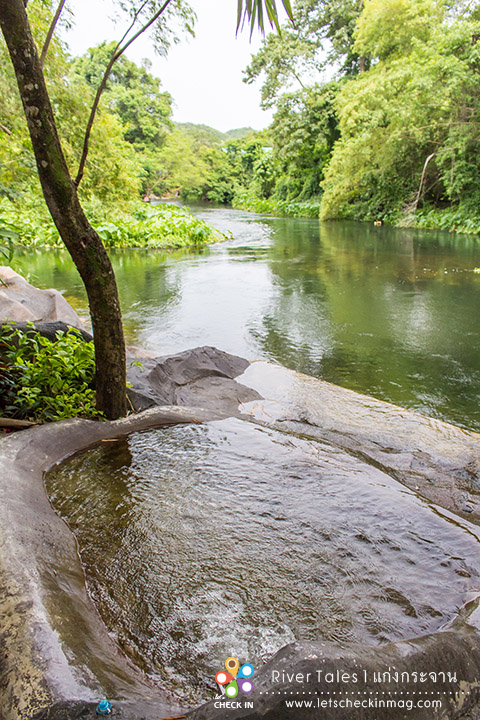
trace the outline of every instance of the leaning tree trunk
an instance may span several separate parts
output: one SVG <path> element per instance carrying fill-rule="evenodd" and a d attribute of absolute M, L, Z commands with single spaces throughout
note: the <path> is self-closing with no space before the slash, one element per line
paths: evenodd
<path fill-rule="evenodd" d="M 45 199 L 54 222 L 83 280 L 87 293 L 94 334 L 96 361 L 96 382 L 97 406 L 110 420 L 122 416 L 126 410 L 126 376 L 125 347 L 121 314 L 115 277 L 108 255 L 98 235 L 89 223 L 80 204 L 76 187 L 71 177 L 63 154 L 49 97 L 35 43 L 33 39 L 24 5 L 25 0 L 0 0 L 0 24 L 14 68 L 36 159 L 38 171 Z"/>

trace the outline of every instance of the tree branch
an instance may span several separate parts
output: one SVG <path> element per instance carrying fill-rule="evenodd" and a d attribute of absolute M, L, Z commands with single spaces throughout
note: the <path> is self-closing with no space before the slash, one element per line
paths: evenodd
<path fill-rule="evenodd" d="M 2 124 L 0 124 L 0 129 L 8 135 L 10 136 L 12 135 L 12 131 Z"/>
<path fill-rule="evenodd" d="M 145 0 L 138 10 L 134 14 L 132 21 L 130 25 L 120 40 L 117 44 L 113 53 L 115 54 L 126 38 L 134 26 L 140 14 L 147 4 L 148 4 L 149 0 Z"/>
<path fill-rule="evenodd" d="M 297 81 L 300 85 L 303 90 L 305 90 L 306 89 L 304 84 L 297 73 L 296 74 L 295 70 L 291 70 L 292 74 Z"/>
<path fill-rule="evenodd" d="M 135 15 L 133 20 L 129 28 L 117 45 L 108 64 L 101 82 L 98 88 L 87 125 L 84 140 L 82 154 L 77 174 L 74 184 L 78 187 L 83 177 L 87 157 L 89 149 L 89 143 L 91 132 L 97 111 L 101 96 L 105 88 L 112 69 L 115 63 L 134 41 L 148 29 L 163 13 L 172 0 L 165 0 L 164 4 L 160 8 L 145 25 L 141 27 L 133 37 L 122 45 L 123 42 L 133 27 L 141 11 L 147 3 L 145 1 Z"/>
<path fill-rule="evenodd" d="M 43 68 L 45 60 L 51 40 L 53 36 L 54 31 L 60 16 L 63 10 L 66 0 L 60 0 L 56 12 L 48 30 L 47 34 L 42 50 L 40 57 L 40 66 Z"/>
<path fill-rule="evenodd" d="M 118 54 L 118 57 L 125 52 L 128 47 L 141 35 L 161 16 L 168 6 L 172 0 L 166 0 L 162 6 L 142 28 L 122 47 Z"/>
<path fill-rule="evenodd" d="M 437 153 L 436 151 L 428 156 L 425 162 L 422 173 L 419 187 L 414 203 L 413 207 L 413 211 L 416 212 L 421 195 L 424 182 L 428 165 L 431 159 L 433 159 Z"/>

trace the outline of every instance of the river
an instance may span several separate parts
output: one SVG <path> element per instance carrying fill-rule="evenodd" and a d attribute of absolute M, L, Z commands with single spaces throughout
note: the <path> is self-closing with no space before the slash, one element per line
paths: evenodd
<path fill-rule="evenodd" d="M 47 475 L 47 489 L 55 509 L 67 521 L 77 538 L 91 594 L 110 632 L 135 662 L 192 703 L 215 693 L 214 673 L 232 653 L 259 666 L 282 646 L 297 639 L 377 644 L 435 631 L 453 618 L 469 592 L 478 591 L 480 580 L 479 528 L 442 510 L 401 485 L 389 468 L 329 439 L 255 425 L 246 418 L 154 430 L 84 452 Z M 226 209 L 196 209 L 197 213 L 222 230 L 233 232 L 229 241 L 194 252 L 157 253 L 128 250 L 112 253 L 120 291 L 128 341 L 160 355 L 207 343 L 251 359 L 262 358 L 473 429 L 479 429 L 480 349 L 479 337 L 480 249 L 475 238 L 343 223 L 321 224 L 314 220 L 269 218 Z M 29 253 L 20 258 L 36 284 L 58 287 L 83 314 L 87 308 L 80 284 L 64 252 Z M 381 407 L 386 435 L 407 430 L 412 420 L 398 410 Z M 316 410 L 323 417 L 328 408 L 317 403 Z"/>
<path fill-rule="evenodd" d="M 164 252 L 120 249 L 111 253 L 119 286 L 127 341 L 161 355 L 208 343 L 251 360 L 261 358 L 473 430 L 480 430 L 480 244 L 476 237 L 439 232 L 398 229 L 355 223 L 321 223 L 313 219 L 272 218 L 230 209 L 193 208 L 196 213 L 221 230 L 232 232 L 232 240 L 196 251 Z M 64 251 L 27 251 L 16 257 L 17 270 L 28 274 L 33 285 L 58 288 L 85 318 L 88 314 L 83 287 L 70 260 Z"/>

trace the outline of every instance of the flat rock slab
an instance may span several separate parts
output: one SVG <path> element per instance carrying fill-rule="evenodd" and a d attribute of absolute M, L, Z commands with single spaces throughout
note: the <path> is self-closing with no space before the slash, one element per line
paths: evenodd
<path fill-rule="evenodd" d="M 468 431 L 395 405 L 265 362 L 257 362 L 251 364 L 240 379 L 242 383 L 255 390 L 266 399 L 248 404 L 242 411 L 260 422 L 287 432 L 296 433 L 330 443 L 364 458 L 424 498 L 480 526 L 480 434 Z"/>
<path fill-rule="evenodd" d="M 62 321 L 67 324 L 80 329 L 85 329 L 82 322 L 77 314 L 61 294 L 55 289 L 42 290 L 33 286 L 11 268 L 7 266 L 0 266 L 0 321 L 31 322 L 35 321 L 48 322 Z"/>
<path fill-rule="evenodd" d="M 379 463 L 404 484 L 413 484 L 428 497 L 477 522 L 475 488 L 478 478 L 479 436 L 305 376 L 261 363 L 250 366 L 248 362 L 212 348 L 201 348 L 178 355 L 145 360 L 142 367 L 130 369 L 135 392 L 149 404 L 166 398 L 221 406 L 215 410 L 159 406 L 113 424 L 76 420 L 41 426 L 0 441 L 0 606 L 3 636 L 0 675 L 2 720 L 68 720 L 93 717 L 96 704 L 101 697 L 113 698 L 117 717 L 127 720 L 156 720 L 185 713 L 182 702 L 154 683 L 123 655 L 101 621 L 87 593 L 74 537 L 50 507 L 43 485 L 43 473 L 57 462 L 92 445 L 158 426 L 191 422 L 205 422 L 227 416 L 240 394 L 251 401 L 243 408 L 250 421 L 265 423 L 295 433 L 320 438 Z M 455 620 L 437 633 L 380 646 L 296 642 L 281 649 L 266 666 L 256 669 L 252 694 L 238 698 L 239 707 L 225 708 L 215 700 L 189 713 L 192 720 L 345 720 L 401 720 L 407 716 L 415 720 L 474 718 L 480 691 L 480 622 L 477 596 L 470 598 Z M 311 674 L 305 691 L 322 700 L 344 691 L 347 683 L 325 681 L 326 673 L 368 671 L 360 690 L 372 694 L 377 688 L 373 673 L 393 669 L 399 672 L 456 673 L 456 681 L 438 683 L 429 676 L 423 687 L 443 700 L 442 711 L 371 708 L 347 711 L 338 707 L 288 707 L 285 701 L 303 699 L 304 688 L 296 676 Z M 419 682 L 405 678 L 396 690 L 413 693 Z M 230 385 L 243 371 L 241 391 Z M 461 510 L 459 502 L 472 502 L 473 511 Z"/>

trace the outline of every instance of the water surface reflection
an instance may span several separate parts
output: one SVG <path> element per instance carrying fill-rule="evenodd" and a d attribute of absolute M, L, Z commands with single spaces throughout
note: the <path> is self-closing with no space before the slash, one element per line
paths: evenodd
<path fill-rule="evenodd" d="M 270 359 L 291 368 L 472 429 L 480 429 L 480 274 L 473 271 L 480 266 L 480 248 L 476 237 L 388 228 L 352 223 L 323 223 L 308 219 L 277 219 L 226 209 L 196 209 L 199 214 L 219 228 L 233 232 L 233 240 L 195 252 L 119 251 L 112 253 L 120 291 L 128 341 L 160 355 L 207 343 L 246 357 Z M 64 290 L 67 298 L 85 314 L 86 305 L 81 284 L 64 252 L 19 254 L 18 267 L 30 273 L 31 281 Z"/>

